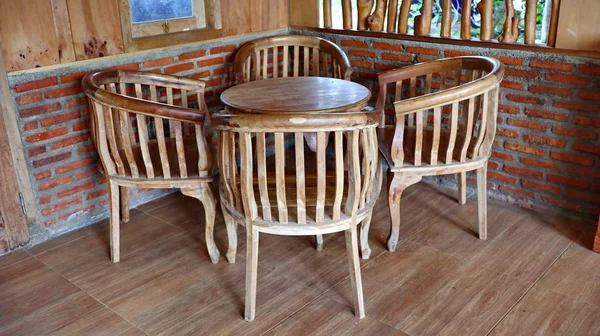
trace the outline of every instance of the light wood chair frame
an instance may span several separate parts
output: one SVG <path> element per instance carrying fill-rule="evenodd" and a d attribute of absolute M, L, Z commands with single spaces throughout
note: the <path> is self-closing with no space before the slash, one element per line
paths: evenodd
<path fill-rule="evenodd" d="M 108 182 L 110 206 L 110 248 L 112 262 L 120 261 L 120 241 L 119 236 L 121 215 L 119 211 L 119 203 L 124 223 L 129 221 L 129 188 L 179 188 L 183 194 L 200 200 L 204 207 L 206 219 L 206 242 L 211 261 L 216 264 L 220 258 L 213 236 L 216 202 L 210 187 L 212 164 L 209 150 L 204 134 L 205 116 L 208 112 L 204 97 L 205 82 L 197 80 L 139 71 L 107 70 L 88 74 L 82 79 L 82 85 L 90 102 L 91 112 L 92 137 L 98 151 L 101 163 Z M 185 140 L 191 140 L 191 151 L 197 150 L 198 162 L 186 162 Z M 156 139 L 149 139 L 148 127 L 152 122 L 156 127 Z M 197 101 L 197 108 L 189 108 L 192 99 Z M 165 126 L 169 127 L 169 137 L 165 137 Z M 134 116 L 137 123 L 135 131 L 132 122 Z M 169 147 L 173 152 L 167 153 Z M 176 161 L 170 164 L 169 159 Z"/>
<path fill-rule="evenodd" d="M 347 56 L 340 47 L 330 41 L 318 37 L 297 35 L 288 35 L 263 38 L 246 43 L 237 51 L 234 61 L 234 71 L 238 84 L 256 80 L 281 77 L 318 76 L 350 80 L 353 70 Z"/>
<path fill-rule="evenodd" d="M 457 174 L 458 182 L 458 200 L 460 204 L 466 204 L 466 172 L 477 170 L 479 239 L 487 239 L 487 207 L 486 184 L 487 165 L 496 130 L 498 103 L 499 85 L 503 77 L 504 67 L 498 60 L 485 57 L 456 57 L 427 62 L 384 72 L 379 75 L 379 92 L 376 108 L 380 112 L 379 147 L 388 164 L 392 177 L 389 187 L 388 198 L 391 220 L 391 229 L 387 244 L 390 251 L 394 251 L 398 243 L 400 223 L 400 202 L 402 193 L 407 187 L 420 181 L 423 176 L 436 175 Z M 386 128 L 385 121 L 386 97 L 390 91 L 395 92 L 394 100 L 395 124 Z M 442 127 L 443 107 L 450 105 L 447 129 L 448 138 L 443 147 L 440 135 Z M 439 90 L 432 93 L 433 77 L 438 79 Z M 417 91 L 418 81 L 424 85 L 424 91 L 419 95 Z M 425 152 L 425 143 L 429 141 L 431 153 Z M 390 90 L 388 85 L 396 83 L 396 90 Z M 408 98 L 402 99 L 403 90 Z M 412 157 L 412 162 L 406 161 L 407 157 Z M 429 163 L 424 159 L 429 156 Z M 462 139 L 460 144 L 457 139 Z"/>
<path fill-rule="evenodd" d="M 378 116 L 376 112 L 352 112 L 350 113 L 266 115 L 241 114 L 213 116 L 219 135 L 220 200 L 230 237 L 229 257 L 234 258 L 237 245 L 236 228 L 238 223 L 246 227 L 246 287 L 245 320 L 252 321 L 255 317 L 259 233 L 300 236 L 305 235 L 319 235 L 345 231 L 356 317 L 365 317 L 358 247 L 357 225 L 362 222 L 361 239 L 364 248 L 368 248 L 367 237 L 373 207 L 381 186 L 381 167 L 378 160 L 376 128 Z M 315 132 L 317 138 L 316 175 L 305 169 L 305 147 L 304 136 L 305 132 Z M 294 143 L 288 150 L 294 152 L 295 175 L 285 169 L 286 135 L 294 139 Z M 326 149 L 330 142 L 335 150 L 335 163 L 330 162 L 331 182 L 327 183 Z M 274 168 L 267 165 L 268 149 L 266 141 L 271 135 L 274 139 Z M 294 196 L 285 196 L 295 188 Z M 333 143 L 329 140 L 328 133 L 332 133 Z M 345 209 L 342 204 L 346 197 Z"/>

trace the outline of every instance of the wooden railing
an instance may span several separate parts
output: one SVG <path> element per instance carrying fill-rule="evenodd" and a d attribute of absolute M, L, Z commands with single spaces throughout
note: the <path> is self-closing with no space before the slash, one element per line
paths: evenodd
<path fill-rule="evenodd" d="M 380 31 L 405 34 L 409 33 L 409 22 L 412 0 L 356 0 L 357 16 L 358 21 L 356 26 L 358 30 Z M 497 41 L 505 43 L 516 43 L 519 36 L 519 17 L 516 13 L 513 0 L 504 0 L 504 9 L 506 13 L 501 35 L 497 37 Z M 493 39 L 493 28 L 494 0 L 480 0 L 477 5 L 477 9 L 481 17 L 478 40 L 489 41 Z M 414 35 L 421 36 L 433 36 L 431 32 L 434 0 L 421 0 L 421 6 L 420 13 L 414 17 Z M 536 26 L 539 0 L 525 0 L 524 31 L 523 44 L 536 44 Z M 461 13 L 456 12 L 454 15 L 460 15 L 460 38 L 466 40 L 476 39 L 472 33 L 472 12 L 473 0 L 462 0 L 461 7 Z M 550 15 L 546 40 L 544 44 L 551 46 L 555 46 L 560 0 L 546 0 Z M 439 37 L 452 38 L 452 28 L 453 16 L 452 0 L 441 0 L 441 18 Z M 343 25 L 343 29 L 353 29 L 353 21 L 352 0 L 341 0 Z M 333 21 L 332 0 L 323 0 L 323 23 L 325 28 L 333 28 Z"/>

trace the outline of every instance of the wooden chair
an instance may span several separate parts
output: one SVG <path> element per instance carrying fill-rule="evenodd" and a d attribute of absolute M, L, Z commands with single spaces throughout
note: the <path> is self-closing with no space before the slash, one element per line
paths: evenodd
<path fill-rule="evenodd" d="M 409 186 L 420 181 L 422 176 L 433 175 L 458 174 L 458 202 L 463 205 L 466 201 L 466 171 L 477 170 L 479 237 L 485 240 L 487 235 L 486 194 L 486 178 L 487 164 L 496 130 L 499 84 L 502 80 L 504 69 L 502 64 L 495 59 L 483 57 L 458 57 L 422 63 L 379 74 L 379 93 L 376 109 L 381 112 L 380 128 L 378 132 L 380 149 L 393 175 L 389 188 L 388 198 L 392 225 L 387 248 L 394 252 L 398 241 L 400 221 L 400 201 L 403 190 Z M 395 116 L 395 126 L 385 127 L 385 107 L 387 98 L 393 92 Z"/>
<path fill-rule="evenodd" d="M 377 197 L 379 171 L 376 134 L 377 116 L 375 112 L 369 113 L 348 113 L 276 115 L 216 115 L 213 120 L 217 123 L 220 141 L 218 163 L 221 173 L 220 191 L 221 201 L 228 226 L 231 230 L 230 249 L 235 252 L 235 228 L 238 223 L 246 226 L 247 243 L 245 319 L 251 322 L 255 316 L 259 232 L 282 235 L 315 235 L 345 231 L 351 280 L 354 293 L 355 313 L 360 318 L 364 317 L 364 312 L 358 248 L 357 225 L 370 214 Z M 305 145 L 304 132 L 317 132 L 317 151 L 313 152 Z M 274 155 L 267 156 L 269 142 L 274 144 Z M 334 134 L 331 142 L 326 135 L 327 131 Z M 347 157 L 348 169 L 344 170 L 344 162 Z"/>
<path fill-rule="evenodd" d="M 216 202 L 210 188 L 212 164 L 203 128 L 207 109 L 204 99 L 205 82 L 196 80 L 144 72 L 111 70 L 93 73 L 85 76 L 82 83 L 91 105 L 92 137 L 98 151 L 104 172 L 107 177 L 110 197 L 110 232 L 111 258 L 114 263 L 119 262 L 119 229 L 120 223 L 119 200 L 125 223 L 129 218 L 128 188 L 180 188 L 183 194 L 199 199 L 204 205 L 206 220 L 206 242 L 212 263 L 218 262 L 219 252 L 214 243 L 213 234 Z"/>
<path fill-rule="evenodd" d="M 282 77 L 317 76 L 350 80 L 353 70 L 347 57 L 340 47 L 329 41 L 318 37 L 295 35 L 278 36 L 263 38 L 244 44 L 235 55 L 234 68 L 236 79 L 240 83 L 263 79 Z M 277 66 L 273 67 L 273 60 L 277 60 Z"/>

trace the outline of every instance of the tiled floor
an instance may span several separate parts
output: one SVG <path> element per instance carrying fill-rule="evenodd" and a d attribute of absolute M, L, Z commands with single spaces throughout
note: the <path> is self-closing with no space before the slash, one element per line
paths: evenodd
<path fill-rule="evenodd" d="M 590 251 L 594 234 L 591 228 L 578 223 L 526 211 L 494 202 L 489 203 L 489 240 L 477 240 L 476 197 L 471 197 L 466 205 L 460 207 L 454 199 L 454 192 L 420 184 L 408 190 L 403 199 L 401 235 L 403 239 L 394 253 L 387 252 L 384 246 L 390 226 L 385 198 L 378 203 L 373 220 L 370 240 L 373 251 L 371 258 L 362 262 L 367 317 L 359 321 L 353 316 L 343 233 L 326 236 L 324 251 L 315 251 L 313 237 L 284 237 L 260 235 L 257 318 L 253 323 L 244 322 L 245 237 L 240 227 L 237 264 L 228 264 L 223 257 L 218 265 L 211 264 L 204 244 L 202 208 L 196 200 L 176 194 L 140 207 L 132 212 L 132 221 L 122 227 L 122 256 L 119 265 L 109 261 L 107 223 L 103 222 L 65 235 L 25 251 L 19 251 L 0 258 L 0 335 L 145 335 L 209 334 L 214 335 L 516 335 L 600 335 L 600 255 Z M 226 233 L 219 213 L 216 233 L 217 243 L 223 253 L 226 249 Z"/>

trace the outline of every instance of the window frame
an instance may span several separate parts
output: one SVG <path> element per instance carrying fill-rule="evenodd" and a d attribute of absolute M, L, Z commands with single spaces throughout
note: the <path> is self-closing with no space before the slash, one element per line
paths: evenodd
<path fill-rule="evenodd" d="M 132 23 L 130 0 L 119 0 L 119 8 L 124 46 L 126 52 L 130 52 L 170 46 L 175 45 L 189 43 L 221 37 L 221 21 L 220 0 L 193 0 L 193 12 L 194 16 L 190 17 L 137 23 Z M 166 33 L 163 24 L 169 23 L 168 31 Z M 186 30 L 190 25 L 194 25 L 199 28 Z"/>

